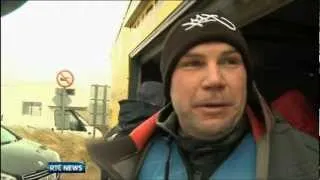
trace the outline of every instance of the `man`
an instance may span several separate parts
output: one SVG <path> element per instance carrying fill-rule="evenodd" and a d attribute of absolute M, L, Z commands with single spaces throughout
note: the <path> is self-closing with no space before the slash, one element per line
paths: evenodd
<path fill-rule="evenodd" d="M 162 83 L 155 81 L 144 81 L 138 91 L 138 95 L 137 99 L 127 99 L 119 101 L 120 109 L 118 119 L 118 125 L 113 128 L 105 135 L 105 139 L 109 139 L 110 140 L 114 138 L 118 138 L 122 136 L 127 135 L 136 127 L 146 119 L 161 109 L 164 105 L 163 87 Z"/>
<path fill-rule="evenodd" d="M 190 179 L 194 180 L 215 179 L 318 179 L 318 141 L 314 138 L 288 124 L 286 120 L 279 114 L 274 115 L 255 86 L 252 75 L 251 63 L 246 42 L 236 26 L 227 17 L 209 12 L 195 12 L 181 19 L 173 26 L 166 37 L 161 60 L 161 71 L 163 79 L 165 95 L 168 102 L 165 108 L 148 119 L 132 131 L 129 136 L 105 143 L 97 142 L 90 144 L 88 148 L 92 158 L 107 175 L 109 179 Z"/>

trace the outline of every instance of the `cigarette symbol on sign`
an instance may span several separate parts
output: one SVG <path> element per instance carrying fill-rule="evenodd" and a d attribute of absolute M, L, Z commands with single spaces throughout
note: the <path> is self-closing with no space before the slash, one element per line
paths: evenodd
<path fill-rule="evenodd" d="M 69 71 L 67 70 L 64 70 L 60 71 L 57 75 L 57 82 L 59 86 L 64 87 L 68 87 L 72 85 L 74 80 L 73 74 Z"/>
<path fill-rule="evenodd" d="M 60 81 L 67 81 L 65 82 L 70 83 L 69 79 L 71 78 L 67 77 L 66 77 L 62 74 L 61 73 Z"/>
<path fill-rule="evenodd" d="M 60 81 L 67 81 L 68 78 L 60 77 Z"/>

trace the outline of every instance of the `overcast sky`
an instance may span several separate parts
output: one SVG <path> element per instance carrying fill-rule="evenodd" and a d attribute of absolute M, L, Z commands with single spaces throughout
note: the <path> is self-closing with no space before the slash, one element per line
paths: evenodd
<path fill-rule="evenodd" d="M 93 1 L 89 2 L 81 1 L 71 1 L 67 2 L 61 1 L 29 1 L 15 11 L 1 18 L 1 83 L 9 83 L 13 81 L 35 82 L 38 81 L 55 81 L 55 77 L 57 72 L 62 69 L 68 69 L 72 71 L 75 77 L 75 83 L 80 84 L 110 84 L 111 78 L 110 50 L 117 34 L 127 7 L 128 1 Z"/>

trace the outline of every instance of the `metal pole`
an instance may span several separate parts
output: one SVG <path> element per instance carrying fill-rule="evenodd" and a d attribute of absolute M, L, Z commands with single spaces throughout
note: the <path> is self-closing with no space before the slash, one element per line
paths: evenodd
<path fill-rule="evenodd" d="M 107 85 L 104 86 L 104 90 L 103 105 L 104 110 L 103 113 L 103 125 L 106 125 L 107 109 Z"/>
<path fill-rule="evenodd" d="M 97 113 L 97 103 L 98 89 L 98 85 L 94 85 L 94 105 L 93 109 L 94 107 L 93 112 L 93 140 L 95 137 L 96 121 Z"/>
<path fill-rule="evenodd" d="M 63 133 L 63 131 L 65 127 L 65 107 L 64 103 L 65 93 L 65 88 L 62 88 L 61 101 L 61 106 L 62 116 L 62 120 L 63 124 L 61 133 Z"/>

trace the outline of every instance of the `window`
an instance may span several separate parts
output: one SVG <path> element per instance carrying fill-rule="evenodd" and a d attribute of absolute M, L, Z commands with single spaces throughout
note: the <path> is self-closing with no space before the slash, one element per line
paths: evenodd
<path fill-rule="evenodd" d="M 144 15 L 148 15 L 151 10 L 153 9 L 154 5 L 153 4 L 149 6 L 146 11 Z"/>
<path fill-rule="evenodd" d="M 69 117 L 70 130 L 75 131 L 86 131 L 86 130 L 83 124 L 78 118 L 77 116 L 76 118 L 76 115 L 70 111 L 69 112 L 70 116 Z"/>
<path fill-rule="evenodd" d="M 132 27 L 135 28 L 137 28 L 139 26 L 141 19 L 137 19 L 137 20 Z"/>
<path fill-rule="evenodd" d="M 163 2 L 163 0 L 155 0 L 155 6 L 160 6 Z"/>
<path fill-rule="evenodd" d="M 133 14 L 135 15 L 133 16 L 131 16 L 125 26 L 128 27 L 132 28 L 136 28 L 149 16 L 150 16 L 152 10 L 154 9 L 156 1 L 142 1 L 139 6 L 138 6 Z"/>
<path fill-rule="evenodd" d="M 41 116 L 42 104 L 41 102 L 23 102 L 22 113 L 24 115 L 39 116 Z"/>
<path fill-rule="evenodd" d="M 62 130 L 62 129 L 66 130 L 79 131 L 86 131 L 85 125 L 80 121 L 78 116 L 77 116 L 73 110 L 66 110 L 64 114 L 64 120 L 62 117 L 62 113 L 61 109 L 57 109 L 54 113 L 55 124 L 58 130 Z"/>

